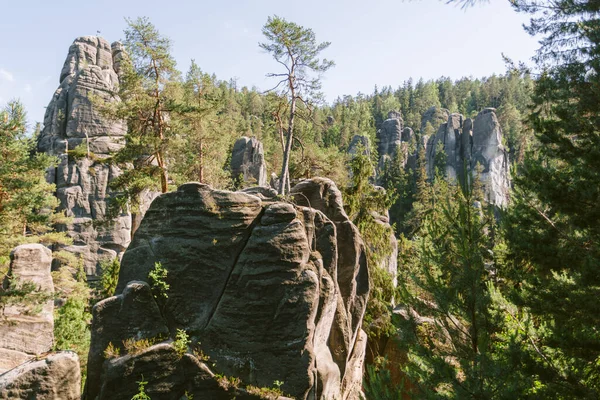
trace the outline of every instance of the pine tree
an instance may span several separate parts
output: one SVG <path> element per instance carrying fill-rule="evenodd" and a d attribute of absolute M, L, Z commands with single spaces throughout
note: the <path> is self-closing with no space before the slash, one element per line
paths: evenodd
<path fill-rule="evenodd" d="M 277 16 L 269 17 L 262 31 L 268 42 L 258 44 L 261 48 L 271 54 L 275 60 L 285 68 L 283 73 L 270 73 L 266 76 L 278 78 L 278 82 L 272 90 L 277 90 L 283 84 L 282 94 L 288 99 L 289 107 L 289 114 L 280 180 L 279 194 L 285 194 L 289 182 L 289 163 L 294 135 L 295 119 L 298 113 L 298 102 L 310 107 L 310 103 L 313 99 L 318 98 L 321 86 L 319 75 L 325 72 L 334 65 L 333 61 L 318 58 L 319 54 L 329 46 L 329 42 L 317 43 L 314 32 L 310 29 L 301 26 Z M 315 77 L 310 77 L 311 72 L 318 75 Z"/>
<path fill-rule="evenodd" d="M 35 152 L 35 138 L 26 136 L 26 114 L 20 102 L 10 102 L 0 113 L 0 179 L 0 272 L 6 272 L 8 265 L 8 256 L 13 247 L 25 243 L 40 242 L 48 245 L 55 244 L 71 244 L 64 233 L 55 232 L 53 226 L 58 223 L 66 223 L 67 219 L 63 213 L 54 212 L 59 202 L 54 196 L 55 186 L 47 183 L 45 179 L 46 169 L 54 166 L 56 160 L 48 155 Z"/>
<path fill-rule="evenodd" d="M 542 46 L 536 57 L 542 72 L 536 84 L 528 123 L 534 130 L 539 143 L 527 157 L 517 182 L 518 191 L 513 195 L 514 205 L 507 219 L 509 247 L 512 252 L 514 279 L 522 289 L 517 294 L 518 303 L 533 316 L 533 326 L 537 332 L 536 341 L 523 351 L 530 355 L 528 370 L 539 377 L 539 397 L 566 398 L 600 398 L 600 336 L 597 331 L 600 324 L 600 309 L 596 306 L 600 294 L 600 202 L 600 57 L 600 6 L 597 1 L 514 1 L 517 10 L 534 14 L 528 32 L 543 35 Z"/>
<path fill-rule="evenodd" d="M 400 366 L 406 377 L 403 387 L 396 388 L 410 398 L 453 399 L 477 399 L 520 398 L 530 381 L 512 366 L 509 349 L 515 340 L 522 341 L 522 337 L 514 335 L 515 329 L 505 323 L 507 302 L 498 291 L 495 274 L 494 246 L 490 233 L 495 220 L 482 210 L 481 201 L 470 186 L 459 187 L 440 179 L 432 181 L 431 194 L 432 198 L 413 242 L 403 241 L 401 246 L 400 262 L 403 266 L 399 277 L 401 316 L 396 322 L 400 332 L 399 345 L 407 354 L 407 362 Z"/>

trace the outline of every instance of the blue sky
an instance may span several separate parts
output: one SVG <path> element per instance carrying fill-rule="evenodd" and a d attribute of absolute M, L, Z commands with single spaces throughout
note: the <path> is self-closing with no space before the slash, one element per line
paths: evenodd
<path fill-rule="evenodd" d="M 375 85 L 396 87 L 409 77 L 430 79 L 446 76 L 456 79 L 465 76 L 481 77 L 505 71 L 501 53 L 517 61 L 528 61 L 537 47 L 537 42 L 523 31 L 522 25 L 528 18 L 513 12 L 507 0 L 495 0 L 464 10 L 437 0 L 406 1 L 396 0 L 304 0 L 300 1 L 264 0 L 245 1 L 113 0 L 22 0 L 18 1 L 0 0 L 1 19 L 0 34 L 0 105 L 11 99 L 20 98 L 28 110 L 30 123 L 43 120 L 44 109 L 58 85 L 59 74 L 70 45 L 77 36 L 100 34 L 111 42 L 123 38 L 124 17 L 148 16 L 162 34 L 173 40 L 173 53 L 180 69 L 185 71 L 193 58 L 205 72 L 215 73 L 219 79 L 236 78 L 238 85 L 268 89 L 270 81 L 264 77 L 267 72 L 277 70 L 277 64 L 257 46 L 262 39 L 261 29 L 269 15 L 275 14 L 314 30 L 318 40 L 333 42 L 323 55 L 335 61 L 337 65 L 324 76 L 323 89 L 328 101 L 347 94 L 370 93 Z"/>

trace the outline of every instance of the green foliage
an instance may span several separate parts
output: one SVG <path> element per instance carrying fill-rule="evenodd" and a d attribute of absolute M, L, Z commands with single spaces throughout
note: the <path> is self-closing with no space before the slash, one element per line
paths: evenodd
<path fill-rule="evenodd" d="M 262 31 L 267 41 L 259 44 L 260 48 L 271 54 L 276 61 L 285 67 L 284 73 L 268 73 L 267 77 L 274 77 L 278 82 L 271 91 L 279 90 L 281 98 L 285 99 L 286 106 L 289 110 L 289 117 L 287 122 L 286 143 L 283 143 L 283 129 L 282 114 L 276 113 L 282 143 L 283 157 L 279 193 L 284 195 L 289 184 L 289 163 L 295 131 L 295 116 L 302 116 L 305 120 L 309 119 L 309 115 L 303 115 L 302 108 L 297 107 L 298 102 L 303 104 L 310 115 L 312 108 L 311 102 L 321 96 L 319 92 L 321 88 L 320 76 L 334 65 L 333 61 L 318 58 L 320 53 L 330 46 L 329 42 L 317 43 L 315 33 L 311 30 L 277 16 L 269 17 Z"/>
<path fill-rule="evenodd" d="M 4 275 L 3 283 L 0 287 L 0 323 L 4 323 L 8 321 L 7 317 L 5 313 L 7 307 L 13 307 L 17 309 L 19 313 L 34 315 L 40 313 L 44 304 L 53 298 L 51 294 L 45 291 L 40 290 L 39 286 L 30 281 L 23 281 L 16 277 L 9 275 Z"/>
<path fill-rule="evenodd" d="M 145 388 L 148 383 L 148 382 L 144 380 L 143 375 L 141 379 L 141 380 L 137 382 L 138 384 L 138 392 L 137 394 L 133 396 L 131 400 L 151 400 L 150 396 L 146 394 L 145 389 Z"/>
<path fill-rule="evenodd" d="M 466 399 L 519 398 L 531 383 L 531 378 L 513 364 L 513 349 L 521 345 L 525 338 L 518 334 L 518 322 L 523 322 L 515 314 L 515 321 L 507 321 L 507 310 L 515 308 L 500 294 L 496 282 L 503 278 L 498 262 L 494 257 L 496 229 L 493 217 L 481 207 L 481 197 L 476 197 L 475 184 L 461 188 L 448 184 L 445 180 L 435 179 L 431 186 L 430 197 L 424 206 L 423 219 L 413 241 L 404 240 L 400 247 L 402 269 L 399 277 L 400 299 L 403 309 L 397 323 L 401 333 L 400 346 L 407 355 L 407 362 L 401 368 L 414 389 L 406 389 L 405 394 L 414 398 L 457 398 Z M 385 378 L 385 374 L 377 374 L 374 384 Z"/>
<path fill-rule="evenodd" d="M 48 155 L 35 152 L 35 138 L 26 135 L 26 114 L 20 102 L 13 101 L 8 103 L 4 109 L 0 110 L 0 188 L 0 273 L 7 271 L 10 251 L 19 244 L 40 242 L 48 245 L 55 244 L 70 244 L 71 240 L 67 238 L 65 234 L 54 232 L 53 224 L 68 222 L 63 213 L 57 213 L 53 211 L 58 205 L 58 200 L 53 195 L 55 189 L 54 185 L 48 184 L 45 179 L 45 170 L 55 165 L 56 159 Z"/>
<path fill-rule="evenodd" d="M 394 200 L 394 195 L 375 187 L 370 181 L 374 173 L 374 167 L 370 157 L 359 147 L 356 153 L 350 162 L 352 176 L 350 185 L 344 192 L 344 206 L 349 217 L 358 228 L 365 243 L 366 252 L 370 275 L 371 293 L 364 321 L 364 327 L 369 336 L 376 337 L 390 334 L 394 329 L 391 323 L 391 314 L 390 309 L 394 294 L 393 279 L 384 268 L 384 264 L 393 251 L 392 243 L 393 229 L 388 225 L 382 222 L 378 216 L 386 213 Z"/>
<path fill-rule="evenodd" d="M 406 391 L 403 385 L 397 385 L 393 382 L 389 368 L 387 366 L 387 360 L 384 359 L 377 362 L 373 365 L 367 365 L 363 388 L 366 399 L 389 400 L 402 400 L 406 398 Z"/>
<path fill-rule="evenodd" d="M 115 258 L 111 260 L 106 259 L 101 261 L 101 268 L 100 291 L 100 295 L 103 299 L 114 295 L 117 286 L 120 268 L 120 262 L 118 258 Z"/>
<path fill-rule="evenodd" d="M 188 350 L 189 345 L 191 341 L 186 331 L 181 329 L 177 329 L 176 337 L 172 344 L 176 351 L 181 358 Z"/>
<path fill-rule="evenodd" d="M 512 207 L 506 219 L 509 269 L 519 289 L 512 293 L 517 304 L 531 316 L 532 338 L 521 350 L 521 355 L 528 361 L 524 366 L 525 371 L 538 378 L 537 398 L 600 398 L 600 336 L 596 333 L 600 322 L 600 310 L 595 305 L 600 294 L 600 276 L 597 269 L 600 264 L 600 152 L 600 40 L 599 11 L 597 1 L 514 1 L 513 5 L 520 11 L 532 14 L 532 20 L 527 29 L 531 34 L 540 35 L 542 46 L 535 57 L 542 72 L 536 84 L 527 123 L 534 129 L 539 143 L 526 157 L 518 179 Z"/>
<path fill-rule="evenodd" d="M 168 274 L 168 270 L 164 268 L 160 262 L 156 262 L 153 270 L 149 271 L 148 277 L 149 283 L 153 294 L 156 299 L 162 301 L 168 299 L 168 293 L 170 286 L 166 281 Z"/>
<path fill-rule="evenodd" d="M 272 388 L 266 387 L 260 387 L 249 385 L 245 388 L 249 394 L 257 396 L 261 399 L 268 400 L 276 400 L 282 396 L 283 396 L 283 392 L 279 387 L 284 383 L 276 380 L 273 385 L 276 386 Z"/>

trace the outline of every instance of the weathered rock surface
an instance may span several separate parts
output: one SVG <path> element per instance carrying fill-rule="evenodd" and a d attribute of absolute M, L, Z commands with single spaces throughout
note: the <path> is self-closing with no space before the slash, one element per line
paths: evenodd
<path fill-rule="evenodd" d="M 391 162 L 396 158 L 400 161 L 402 167 L 408 166 L 412 168 L 416 167 L 417 151 L 417 139 L 412 129 L 408 127 L 404 128 L 402 118 L 399 112 L 391 110 L 388 114 L 388 119 L 384 121 L 381 129 L 377 132 L 378 144 L 378 154 L 379 158 L 378 167 L 378 173 L 381 174 L 385 169 L 387 164 Z"/>
<path fill-rule="evenodd" d="M 231 165 L 232 177 L 235 179 L 242 178 L 243 182 L 250 183 L 259 186 L 267 186 L 267 174 L 262 143 L 257 138 L 242 137 L 235 142 L 232 152 Z"/>
<path fill-rule="evenodd" d="M 360 148 L 363 154 L 370 155 L 370 142 L 368 137 L 363 135 L 354 135 L 352 138 L 347 151 L 352 157 L 357 154 Z"/>
<path fill-rule="evenodd" d="M 449 110 L 433 106 L 423 113 L 421 120 L 421 133 L 425 135 L 431 135 L 427 131 L 431 129 L 435 132 L 438 127 L 442 124 L 445 124 L 448 120 L 450 114 Z"/>
<path fill-rule="evenodd" d="M 0 376 L 0 399 L 13 400 L 79 400 L 81 381 L 79 361 L 77 356 L 74 352 L 66 351 L 52 354 L 41 360 L 27 362 L 5 373 Z"/>
<path fill-rule="evenodd" d="M 439 149 L 444 149 L 446 160 L 446 175 L 449 179 L 462 180 L 469 173 L 475 173 L 478 164 L 481 169 L 479 177 L 483 185 L 486 199 L 490 204 L 503 208 L 508 205 L 510 190 L 510 169 L 507 152 L 502 144 L 502 133 L 494 108 L 487 108 L 480 112 L 474 120 L 468 119 L 464 120 L 463 116 L 459 114 L 450 114 L 446 123 L 440 126 L 437 134 L 429 138 L 427 149 L 427 163 L 430 176 L 434 174 L 436 155 Z M 466 166 L 467 171 L 463 171 Z"/>
<path fill-rule="evenodd" d="M 119 84 L 118 72 L 123 53 L 122 45 L 116 43 L 112 46 L 104 39 L 92 36 L 77 38 L 70 48 L 60 76 L 60 84 L 47 108 L 44 120 L 44 127 L 38 140 L 38 150 L 57 156 L 60 161 L 58 166 L 48 172 L 48 180 L 56 185 L 60 206 L 73 221 L 67 226 L 62 227 L 75 242 L 65 249 L 83 257 L 85 270 L 89 277 L 97 275 L 100 261 L 104 258 L 113 258 L 121 255 L 127 247 L 131 238 L 131 215 L 127 213 L 121 214 L 111 226 L 99 227 L 92 222 L 104 219 L 110 194 L 109 183 L 122 172 L 118 167 L 99 162 L 123 146 L 126 127 L 122 121 L 113 121 L 101 115 L 91 99 L 95 97 L 100 101 L 120 101 L 114 94 Z M 80 149 L 78 157 L 67 154 L 76 148 Z"/>
<path fill-rule="evenodd" d="M 51 250 L 40 244 L 28 244 L 16 247 L 11 253 L 11 260 L 9 275 L 20 285 L 30 281 L 38 288 L 37 292 L 47 295 L 47 299 L 40 304 L 20 305 L 8 305 L 4 310 L 4 315 L 0 317 L 0 373 L 13 368 L 38 354 L 47 352 L 52 348 L 54 339 L 53 332 L 54 325 L 53 312 L 53 300 L 54 286 L 50 272 L 52 260 Z"/>
<path fill-rule="evenodd" d="M 470 165 L 472 169 L 479 163 L 483 169 L 480 178 L 485 186 L 486 194 L 488 202 L 504 208 L 508 204 L 510 192 L 510 182 L 508 153 L 502 144 L 501 138 L 502 134 L 500 126 L 494 109 L 488 108 L 480 112 L 473 122 L 472 141 L 472 146 L 468 153 L 471 154 Z"/>
<path fill-rule="evenodd" d="M 357 399 L 361 384 L 364 355 L 364 335 L 360 329 L 369 291 L 368 276 L 364 246 L 356 228 L 344 215 L 338 189 L 331 183 L 320 197 L 301 188 L 294 190 L 310 199 L 312 208 L 268 200 L 246 193 L 214 190 L 207 185 L 191 183 L 180 186 L 177 191 L 159 196 L 151 205 L 122 261 L 117 292 L 122 294 L 103 301 L 94 307 L 86 399 L 130 399 L 138 386 L 130 384 L 144 376 L 157 399 L 179 399 L 185 390 L 203 399 L 232 398 L 236 395 L 215 386 L 214 373 L 238 377 L 245 384 L 270 387 L 275 380 L 284 382 L 282 390 L 298 399 Z M 128 339 L 160 338 L 166 331 L 172 339 L 177 329 L 183 329 L 211 360 L 207 363 L 192 354 L 177 358 L 166 341 L 137 354 L 127 354 L 124 347 L 120 357 L 106 361 L 103 352 L 108 343 L 122 347 L 118 343 Z M 167 269 L 168 299 L 155 302 L 145 281 L 157 262 Z M 237 391 L 238 399 L 248 395 Z"/>
<path fill-rule="evenodd" d="M 404 128 L 403 124 L 403 120 L 399 112 L 393 111 L 388 112 L 388 118 L 383 123 L 381 129 L 379 129 L 377 133 L 378 145 L 378 154 L 380 158 L 379 167 L 381 170 L 385 162 L 392 159 L 401 145 L 402 137 L 402 133 Z"/>

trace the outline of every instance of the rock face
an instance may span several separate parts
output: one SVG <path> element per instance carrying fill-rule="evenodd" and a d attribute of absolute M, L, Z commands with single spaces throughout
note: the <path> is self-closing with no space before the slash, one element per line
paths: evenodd
<path fill-rule="evenodd" d="M 123 256 L 116 296 L 98 303 L 93 310 L 92 338 L 85 395 L 87 399 L 130 399 L 137 390 L 136 382 L 143 376 L 148 382 L 147 391 L 153 399 L 179 399 L 186 390 L 197 399 L 254 398 L 246 394 L 224 392 L 216 383 L 214 373 L 239 377 L 244 384 L 271 387 L 274 381 L 283 381 L 282 390 L 298 399 L 355 399 L 359 396 L 366 339 L 360 328 L 369 291 L 368 276 L 364 246 L 356 228 L 344 215 L 339 192 L 331 181 L 315 183 L 315 191 L 296 186 L 294 193 L 310 199 L 312 208 L 274 201 L 247 193 L 214 190 L 207 185 L 191 183 L 180 186 L 178 190 L 157 197 L 147 212 L 130 246 Z M 159 261 L 167 270 L 168 298 L 154 297 L 147 276 Z M 210 358 L 209 362 L 198 351 L 177 356 L 167 338 L 174 338 L 177 329 L 184 329 L 193 341 L 191 346 Z M 137 353 L 129 352 L 121 343 L 130 338 L 162 342 Z M 104 351 L 110 342 L 122 350 L 118 357 L 106 361 Z"/>
<path fill-rule="evenodd" d="M 51 250 L 39 244 L 29 244 L 16 247 L 11 253 L 11 262 L 9 274 L 20 285 L 26 282 L 32 282 L 38 288 L 37 292 L 46 295 L 43 302 L 26 306 L 8 305 L 4 311 L 4 316 L 0 316 L 0 373 L 13 368 L 36 355 L 50 351 L 53 345 L 54 336 L 53 301 L 52 296 L 54 289 L 52 278 L 50 273 L 52 260 Z"/>
<path fill-rule="evenodd" d="M 500 127 L 494 108 L 487 108 L 480 112 L 474 120 L 468 119 L 464 120 L 463 116 L 459 114 L 450 114 L 446 123 L 441 125 L 436 135 L 429 137 L 427 147 L 427 163 L 430 176 L 434 174 L 437 152 L 443 148 L 446 159 L 446 175 L 449 179 L 462 180 L 466 175 L 464 170 L 465 166 L 468 173 L 475 173 L 478 164 L 481 169 L 479 177 L 484 187 L 486 199 L 489 203 L 502 208 L 506 207 L 509 201 L 510 185 L 510 168 L 507 152 L 502 144 Z"/>
<path fill-rule="evenodd" d="M 42 360 L 28 362 L 0 375 L 0 399 L 13 400 L 80 400 L 81 377 L 78 357 L 75 353 L 66 351 L 52 354 Z"/>
<path fill-rule="evenodd" d="M 498 206 L 505 207 L 508 203 L 510 191 L 510 182 L 508 154 L 501 142 L 502 132 L 494 109 L 488 108 L 480 112 L 472 123 L 473 129 L 471 138 L 471 149 L 466 149 L 470 161 L 469 165 L 473 168 L 479 163 L 483 168 L 481 172 L 481 179 L 485 186 L 487 199 L 489 202 Z"/>
<path fill-rule="evenodd" d="M 352 138 L 347 151 L 352 157 L 357 154 L 360 148 L 363 154 L 369 155 L 370 153 L 369 148 L 370 150 L 370 142 L 368 137 L 363 135 L 354 135 Z"/>
<path fill-rule="evenodd" d="M 58 166 L 48 172 L 48 180 L 56 185 L 60 206 L 73 221 L 63 228 L 74 241 L 66 250 L 82 255 L 87 276 L 95 277 L 100 261 L 104 258 L 110 259 L 121 255 L 127 247 L 131 238 L 131 215 L 127 213 L 119 216 L 111 226 L 98 227 L 91 222 L 103 219 L 110 194 L 109 183 L 122 172 L 118 167 L 100 162 L 123 146 L 126 127 L 122 121 L 111 121 L 100 114 L 90 99 L 95 97 L 100 101 L 120 101 L 114 95 L 119 83 L 119 63 L 123 56 L 123 46 L 117 42 L 111 46 L 105 39 L 91 36 L 77 38 L 70 48 L 59 79 L 60 84 L 48 106 L 44 119 L 44 127 L 38 140 L 38 150 L 57 156 L 60 161 Z M 72 153 L 77 148 L 77 155 Z"/>
<path fill-rule="evenodd" d="M 388 118 L 383 123 L 381 128 L 378 132 L 378 155 L 381 157 L 385 155 L 392 157 L 401 142 L 402 136 L 402 132 L 404 128 L 403 124 L 403 120 L 399 112 L 393 111 L 388 112 Z"/>
<path fill-rule="evenodd" d="M 378 157 L 379 155 L 378 170 L 381 173 L 386 168 L 386 164 L 393 161 L 396 156 L 400 157 L 403 166 L 408 165 L 412 167 L 416 166 L 417 148 L 417 143 L 416 138 L 412 129 L 403 126 L 403 120 L 399 112 L 395 111 L 389 111 L 388 118 L 383 123 L 382 128 L 377 132 L 378 144 Z M 402 154 L 398 154 L 399 150 Z"/>
<path fill-rule="evenodd" d="M 253 184 L 259 186 L 267 186 L 267 174 L 262 143 L 257 138 L 242 137 L 235 142 L 232 152 L 231 163 L 232 178 L 237 179 L 241 177 L 244 182 Z"/>

